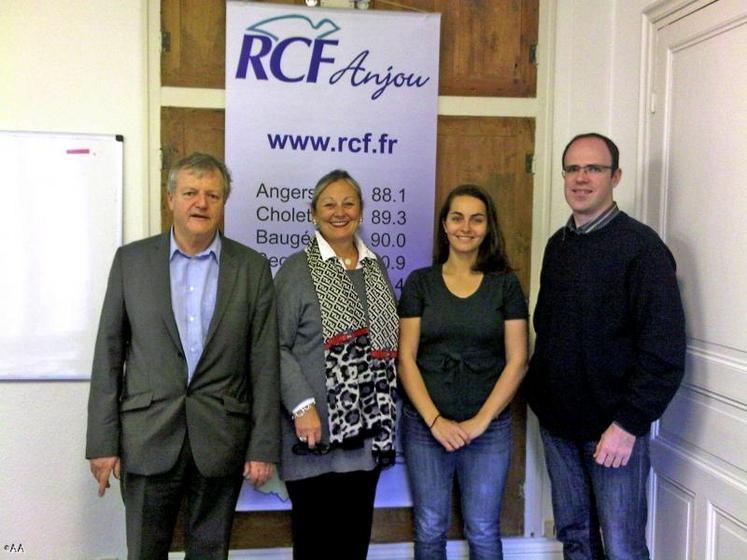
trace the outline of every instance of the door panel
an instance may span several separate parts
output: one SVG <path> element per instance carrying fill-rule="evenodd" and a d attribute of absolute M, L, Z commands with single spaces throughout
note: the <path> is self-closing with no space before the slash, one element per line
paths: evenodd
<path fill-rule="evenodd" d="M 744 218 L 747 213 L 747 196 L 742 171 L 747 154 L 747 73 L 743 64 L 747 57 L 747 5 L 737 0 L 720 0 L 656 29 L 653 68 L 651 115 L 645 209 L 647 221 L 656 226 L 675 255 L 688 325 L 687 371 L 683 385 L 661 421 L 652 446 L 654 469 L 654 558 L 732 559 L 747 558 L 747 391 L 747 229 Z"/>

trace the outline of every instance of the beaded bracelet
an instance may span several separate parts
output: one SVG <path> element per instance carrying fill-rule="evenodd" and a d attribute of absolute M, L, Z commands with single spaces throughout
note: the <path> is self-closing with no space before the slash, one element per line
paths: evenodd
<path fill-rule="evenodd" d="M 291 415 L 292 419 L 296 419 L 305 415 L 306 413 L 310 411 L 313 406 L 315 406 L 315 402 L 311 402 L 303 406 L 296 412 Z"/>
<path fill-rule="evenodd" d="M 436 422 L 441 416 L 440 412 L 439 414 L 436 415 L 431 423 L 430 422 L 429 429 L 432 429 L 434 426 Z"/>

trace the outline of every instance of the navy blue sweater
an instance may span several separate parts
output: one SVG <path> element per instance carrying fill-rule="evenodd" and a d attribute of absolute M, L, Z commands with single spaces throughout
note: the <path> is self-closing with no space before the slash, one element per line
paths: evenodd
<path fill-rule="evenodd" d="M 534 316 L 536 343 L 525 385 L 530 405 L 544 427 L 559 436 L 577 440 L 597 440 L 613 420 L 637 437 L 646 434 L 652 422 L 660 417 L 676 391 L 684 373 L 685 337 L 684 315 L 675 274 L 675 262 L 671 253 L 653 230 L 621 212 L 605 227 L 587 234 L 577 234 L 564 227 L 551 237 L 545 250 L 538 301 Z"/>

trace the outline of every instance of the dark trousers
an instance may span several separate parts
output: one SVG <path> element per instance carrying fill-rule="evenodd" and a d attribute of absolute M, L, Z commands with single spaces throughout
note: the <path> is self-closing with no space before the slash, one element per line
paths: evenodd
<path fill-rule="evenodd" d="M 375 493 L 380 471 L 378 467 L 371 471 L 355 471 L 347 473 L 328 473 L 315 477 L 294 481 L 286 481 L 286 486 L 292 502 L 292 519 L 293 555 L 294 560 L 365 560 L 370 540 Z"/>
<path fill-rule="evenodd" d="M 241 473 L 225 477 L 205 477 L 200 474 L 194 462 L 188 438 L 186 439 L 176 464 L 166 473 L 147 476 L 124 472 L 122 483 L 122 496 L 125 504 L 128 560 L 159 560 L 167 558 L 181 501 L 186 497 L 187 513 L 185 519 L 185 542 L 186 558 L 190 560 L 215 560 L 227 558 L 234 511 L 242 483 Z"/>

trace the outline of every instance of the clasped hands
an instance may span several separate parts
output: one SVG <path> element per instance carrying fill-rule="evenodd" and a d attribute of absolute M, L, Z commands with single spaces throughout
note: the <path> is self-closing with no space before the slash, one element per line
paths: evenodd
<path fill-rule="evenodd" d="M 433 436 L 447 451 L 452 452 L 466 445 L 484 433 L 490 423 L 491 418 L 483 418 L 479 414 L 471 418 L 460 422 L 454 421 L 439 415 L 431 423 L 430 429 Z"/>

